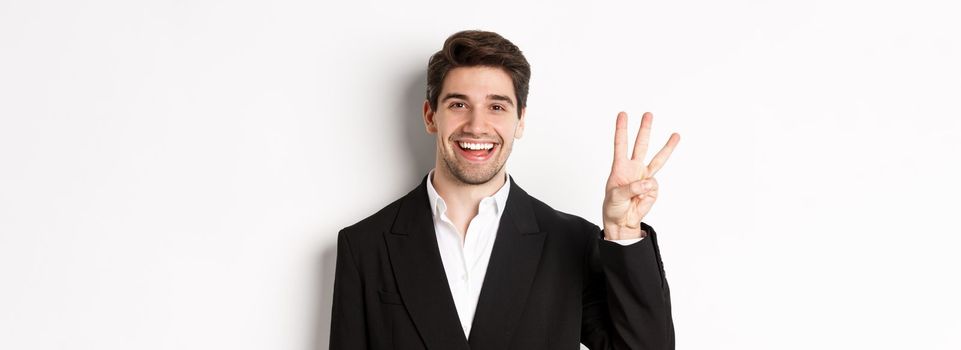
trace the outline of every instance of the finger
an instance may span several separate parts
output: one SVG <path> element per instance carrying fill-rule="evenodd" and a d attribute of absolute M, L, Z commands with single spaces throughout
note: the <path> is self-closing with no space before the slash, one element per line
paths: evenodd
<path fill-rule="evenodd" d="M 680 141 L 680 135 L 677 133 L 673 133 L 665 145 L 654 157 L 648 166 L 648 172 L 647 176 L 653 177 L 656 173 L 667 161 L 674 149 Z"/>
<path fill-rule="evenodd" d="M 647 152 L 653 116 L 650 112 L 645 112 L 642 117 L 640 128 L 635 142 L 632 157 L 631 159 L 643 161 Z"/>
<path fill-rule="evenodd" d="M 658 189 L 658 184 L 656 178 L 646 178 L 646 179 L 634 182 L 638 185 L 635 187 L 631 187 L 635 195 L 646 196 L 656 192 Z"/>
<path fill-rule="evenodd" d="M 648 179 L 635 181 L 625 185 L 614 188 L 612 192 L 612 199 L 618 201 L 629 200 L 637 196 L 642 196 L 652 191 L 657 191 L 657 182 L 652 178 Z"/>
<path fill-rule="evenodd" d="M 645 216 L 646 214 L 657 200 L 657 192 L 655 189 L 654 191 L 650 191 L 640 198 L 639 203 L 637 209 L 643 211 L 637 216 Z"/>
<path fill-rule="evenodd" d="M 627 115 L 624 111 L 617 114 L 614 142 L 614 161 L 617 162 L 626 158 L 625 154 L 627 146 Z"/>

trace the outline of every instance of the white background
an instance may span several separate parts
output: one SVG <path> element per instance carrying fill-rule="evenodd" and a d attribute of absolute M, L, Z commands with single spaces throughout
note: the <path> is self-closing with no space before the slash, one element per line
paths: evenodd
<path fill-rule="evenodd" d="M 508 169 L 522 188 L 557 208 L 600 223 L 600 206 L 611 159 L 614 118 L 619 110 L 630 112 L 633 131 L 643 110 L 655 112 L 652 153 L 676 130 L 683 139 L 659 178 L 662 196 L 645 221 L 656 227 L 673 296 L 678 349 L 961 349 L 961 264 L 958 213 L 961 208 L 961 14 L 952 1 L 682 1 L 568 6 L 546 1 L 430 2 L 194 1 L 50 1 L 0 0 L 0 349 L 292 349 L 326 349 L 337 232 L 413 189 L 433 164 L 433 143 L 420 121 L 427 59 L 450 34 L 462 29 L 497 30 L 522 48 L 533 67 L 526 134 L 515 147 Z"/>

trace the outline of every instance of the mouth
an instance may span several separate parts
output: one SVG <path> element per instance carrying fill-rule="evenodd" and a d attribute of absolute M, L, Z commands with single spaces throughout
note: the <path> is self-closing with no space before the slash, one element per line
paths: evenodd
<path fill-rule="evenodd" d="M 459 155 L 469 161 L 474 162 L 484 162 L 492 158 L 493 152 L 501 146 L 497 143 L 486 141 L 471 142 L 469 141 L 455 141 L 454 143 Z"/>

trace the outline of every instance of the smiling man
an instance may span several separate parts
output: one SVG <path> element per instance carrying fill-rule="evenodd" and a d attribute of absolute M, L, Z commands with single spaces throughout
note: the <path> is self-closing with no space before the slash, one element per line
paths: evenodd
<path fill-rule="evenodd" d="M 453 34 L 429 61 L 427 94 L 422 111 L 425 128 L 436 140 L 436 167 L 408 194 L 365 219 L 339 232 L 330 349 L 578 349 L 580 342 L 591 349 L 674 349 L 674 334 L 669 291 L 653 228 L 641 222 L 657 198 L 658 186 L 654 177 L 680 140 L 676 133 L 646 166 L 644 162 L 653 116 L 645 112 L 631 156 L 627 154 L 627 114 L 621 113 L 616 117 L 614 159 L 603 202 L 603 229 L 579 217 L 558 211 L 526 193 L 505 170 L 514 140 L 523 136 L 530 67 L 518 47 L 494 32 L 466 31 Z"/>

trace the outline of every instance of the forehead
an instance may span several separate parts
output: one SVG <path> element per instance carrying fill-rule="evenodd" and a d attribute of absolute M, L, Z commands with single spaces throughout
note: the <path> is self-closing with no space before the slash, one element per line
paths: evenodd
<path fill-rule="evenodd" d="M 513 82 L 509 74 L 501 68 L 482 66 L 475 66 L 471 67 L 460 67 L 449 70 L 444 79 L 441 95 L 442 96 L 448 93 L 457 93 L 466 95 L 472 98 L 483 98 L 488 95 L 493 94 L 509 96 L 513 98 L 514 92 Z"/>

